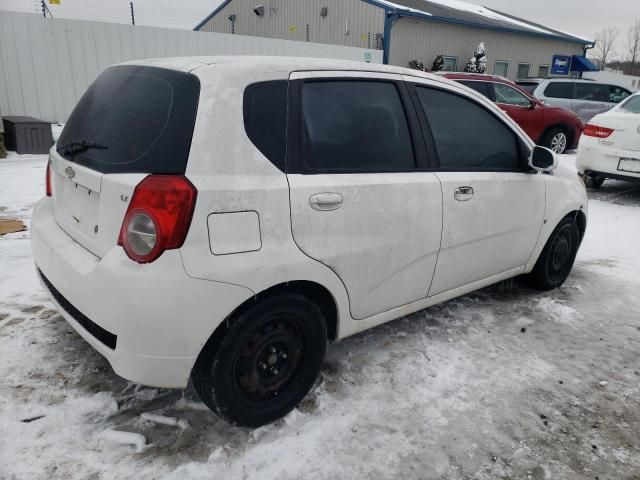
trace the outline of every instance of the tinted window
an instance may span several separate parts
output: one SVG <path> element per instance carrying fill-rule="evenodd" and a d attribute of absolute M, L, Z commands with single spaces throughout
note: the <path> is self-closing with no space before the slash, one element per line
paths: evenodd
<path fill-rule="evenodd" d="M 620 110 L 630 113 L 640 114 L 640 94 L 632 97 L 627 100 L 620 106 Z"/>
<path fill-rule="evenodd" d="M 573 82 L 550 82 L 546 88 L 544 92 L 544 96 L 550 98 L 568 99 L 572 99 L 573 93 Z"/>
<path fill-rule="evenodd" d="M 626 98 L 631 95 L 631 92 L 623 88 L 611 85 L 609 85 L 609 97 L 608 101 L 612 103 L 618 103 Z"/>
<path fill-rule="evenodd" d="M 474 90 L 488 98 L 491 99 L 491 93 L 490 95 L 489 85 L 487 82 L 473 81 L 460 81 L 458 82 Z"/>
<path fill-rule="evenodd" d="M 302 92 L 302 106 L 304 123 L 303 146 L 304 163 L 306 168 L 318 171 L 405 171 L 415 167 L 414 154 L 406 117 L 397 88 L 394 83 L 365 81 L 322 81 L 318 82 L 304 82 Z"/>
<path fill-rule="evenodd" d="M 438 153 L 441 168 L 456 170 L 502 170 L 511 171 L 520 169 L 518 142 L 515 134 L 495 116 L 484 108 L 472 101 L 457 95 L 434 89 L 418 87 L 417 92 L 429 122 Z"/>
<path fill-rule="evenodd" d="M 494 90 L 497 103 L 501 103 L 505 104 L 518 106 L 529 107 L 531 103 L 530 99 L 520 92 L 511 86 L 499 83 L 494 83 Z"/>
<path fill-rule="evenodd" d="M 250 85 L 245 89 L 243 110 L 245 130 L 252 143 L 259 149 L 262 154 L 281 170 L 284 171 L 286 147 L 287 103 L 287 80 L 262 82 Z"/>
<path fill-rule="evenodd" d="M 608 87 L 609 86 L 595 83 L 576 83 L 575 95 L 574 99 L 579 100 L 588 101 L 609 102 L 609 94 Z"/>
<path fill-rule="evenodd" d="M 519 82 L 516 82 L 521 88 L 532 94 L 535 91 L 539 84 L 536 82 L 517 81 Z"/>
<path fill-rule="evenodd" d="M 57 143 L 58 152 L 67 159 L 104 173 L 185 173 L 198 104 L 200 84 L 196 77 L 190 74 L 159 68 L 135 66 L 117 66 L 105 70 L 94 82 L 80 100 L 69 118 Z M 71 142 L 91 142 L 107 148 L 68 148 Z"/>

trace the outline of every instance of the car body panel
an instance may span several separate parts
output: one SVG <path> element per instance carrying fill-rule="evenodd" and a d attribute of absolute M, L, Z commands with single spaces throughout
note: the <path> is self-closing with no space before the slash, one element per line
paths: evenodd
<path fill-rule="evenodd" d="M 77 184 L 101 197 L 98 209 L 84 211 L 81 221 L 94 220 L 98 214 L 104 238 L 83 240 L 90 230 L 65 228 L 74 202 L 54 186 L 71 189 L 64 174 L 69 165 L 53 155 L 54 198 L 45 198 L 36 206 L 32 223 L 32 244 L 36 266 L 68 302 L 93 322 L 117 336 L 116 349 L 105 346 L 56 300 L 67 321 L 110 362 L 118 374 L 136 382 L 164 387 L 185 387 L 197 355 L 210 337 L 240 306 L 274 287 L 287 288 L 288 282 L 303 281 L 322 286 L 334 300 L 337 314 L 336 338 L 342 338 L 414 311 L 531 270 L 556 223 L 569 212 L 586 209 L 586 197 L 574 173 L 573 178 L 565 172 L 504 174 L 478 173 L 455 175 L 426 168 L 411 173 L 349 176 L 287 174 L 276 167 L 250 142 L 243 125 L 243 90 L 253 82 L 284 79 L 310 71 L 320 78 L 329 70 L 358 76 L 401 75 L 401 81 L 434 86 L 465 96 L 489 109 L 507 125 L 529 150 L 534 144 L 514 121 L 487 98 L 459 84 L 437 76 L 389 66 L 301 58 L 199 57 L 142 61 L 131 63 L 190 72 L 201 81 L 200 99 L 185 176 L 199 192 L 189 231 L 181 248 L 167 251 L 149 265 L 132 261 L 117 244 L 117 231 L 134 189 L 145 174 L 96 175 L 78 169 Z M 235 251 L 226 236 L 226 254 L 215 254 L 209 228 L 211 215 L 235 214 L 248 211 L 258 224 L 260 242 L 252 241 L 252 251 Z M 342 212 L 309 211 L 309 195 L 339 189 L 345 201 Z M 477 200 L 486 199 L 486 205 L 471 201 L 462 212 L 446 198 L 457 183 L 477 185 Z M 472 260 L 465 255 L 484 257 L 477 268 L 458 272 L 466 278 L 453 279 L 446 267 L 439 278 L 437 267 L 441 241 L 445 245 L 443 263 L 454 271 Z M 438 287 L 428 294 L 434 273 Z M 471 240 L 478 248 L 464 248 L 465 239 Z"/>

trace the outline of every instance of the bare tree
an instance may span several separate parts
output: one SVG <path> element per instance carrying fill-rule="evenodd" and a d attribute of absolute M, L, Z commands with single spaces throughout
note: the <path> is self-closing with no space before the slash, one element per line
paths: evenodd
<path fill-rule="evenodd" d="M 614 27 L 608 27 L 596 33 L 596 52 L 599 63 L 600 70 L 604 70 L 610 56 L 614 54 L 614 46 L 620 31 Z"/>
<path fill-rule="evenodd" d="M 640 18 L 638 18 L 633 25 L 629 28 L 628 35 L 628 53 L 630 57 L 631 65 L 631 75 L 635 75 L 635 69 L 636 63 L 639 59 L 640 55 Z"/>

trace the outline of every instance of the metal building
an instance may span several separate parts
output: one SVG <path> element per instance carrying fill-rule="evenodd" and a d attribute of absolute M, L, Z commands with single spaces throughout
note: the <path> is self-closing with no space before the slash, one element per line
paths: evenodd
<path fill-rule="evenodd" d="M 226 0 L 194 30 L 227 33 L 380 49 L 384 51 L 384 62 L 405 67 L 412 59 L 423 63 L 429 69 L 437 55 L 444 55 L 446 70 L 461 71 L 479 43 L 484 41 L 488 58 L 487 72 L 513 78 L 548 75 L 553 55 L 584 55 L 586 50 L 595 46 L 593 41 L 569 34 L 483 7 L 456 0 L 293 0 Z"/>

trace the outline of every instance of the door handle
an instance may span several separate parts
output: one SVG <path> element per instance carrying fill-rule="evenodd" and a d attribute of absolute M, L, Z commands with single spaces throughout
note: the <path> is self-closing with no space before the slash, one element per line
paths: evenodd
<path fill-rule="evenodd" d="M 319 193 L 311 196 L 309 200 L 310 205 L 314 210 L 323 211 L 332 211 L 337 209 L 341 207 L 343 203 L 343 198 L 341 194 L 335 193 Z"/>
<path fill-rule="evenodd" d="M 474 189 L 469 186 L 462 186 L 455 189 L 454 194 L 454 198 L 458 201 L 467 201 L 471 200 L 474 194 Z"/>

